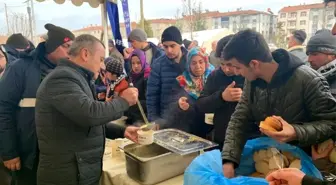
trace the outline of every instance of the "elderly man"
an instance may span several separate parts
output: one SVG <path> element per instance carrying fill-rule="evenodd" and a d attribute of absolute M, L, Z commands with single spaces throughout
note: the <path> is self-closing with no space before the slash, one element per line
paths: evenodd
<path fill-rule="evenodd" d="M 40 43 L 36 49 L 30 53 L 30 55 L 22 58 L 7 66 L 5 71 L 0 81 L 0 158 L 3 159 L 5 167 L 9 170 L 16 172 L 17 180 L 18 184 L 36 185 L 36 175 L 38 160 L 38 151 L 34 117 L 36 92 L 41 82 L 47 74 L 55 68 L 59 59 L 68 57 L 68 49 L 74 39 L 74 35 L 69 31 L 63 28 L 50 24 L 46 24 L 45 27 L 48 31 L 49 38 L 46 42 Z"/>
<path fill-rule="evenodd" d="M 98 77 L 100 69 L 100 65 L 104 60 L 104 47 L 102 43 L 92 35 L 82 35 L 77 37 L 69 50 L 69 59 L 61 60 L 58 66 L 54 71 L 50 73 L 42 83 L 37 92 L 36 113 L 36 125 L 38 141 L 40 152 L 40 160 L 38 169 L 37 180 L 38 184 L 43 185 L 98 185 L 102 171 L 102 161 L 105 143 L 105 137 L 112 138 L 126 137 L 136 142 L 138 128 L 134 127 L 128 127 L 126 128 L 112 124 L 105 124 L 121 117 L 124 111 L 128 110 L 129 106 L 136 104 L 138 97 L 138 92 L 136 88 L 128 88 L 120 93 L 120 96 L 106 102 L 100 102 L 96 99 L 93 81 Z"/>

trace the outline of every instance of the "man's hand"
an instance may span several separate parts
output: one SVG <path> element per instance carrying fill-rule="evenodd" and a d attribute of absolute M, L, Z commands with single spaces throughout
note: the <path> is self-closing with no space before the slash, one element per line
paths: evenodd
<path fill-rule="evenodd" d="M 12 171 L 16 171 L 21 169 L 21 165 L 20 158 L 18 157 L 10 160 L 4 161 L 3 162 L 5 167 L 10 170 Z"/>
<path fill-rule="evenodd" d="M 138 136 L 137 132 L 140 128 L 138 127 L 130 126 L 126 128 L 124 135 L 125 138 L 127 138 L 136 143 L 138 142 Z"/>
<path fill-rule="evenodd" d="M 288 142 L 295 140 L 297 138 L 296 133 L 294 127 L 281 118 L 282 117 L 276 116 L 272 116 L 274 117 L 280 121 L 282 125 L 283 129 L 282 131 L 276 132 L 269 131 L 262 128 L 260 128 L 260 131 L 266 135 L 278 141 L 279 142 L 285 143 Z"/>
<path fill-rule="evenodd" d="M 97 97 L 98 95 L 98 100 L 105 100 L 106 96 L 106 93 L 98 93 Z"/>
<path fill-rule="evenodd" d="M 178 102 L 180 109 L 185 110 L 183 111 L 187 111 L 188 110 L 190 106 L 188 102 L 187 101 L 187 97 L 181 97 L 178 101 Z"/>
<path fill-rule="evenodd" d="M 302 180 L 305 175 L 303 172 L 298 169 L 294 168 L 284 168 L 286 169 L 281 169 L 274 172 L 273 172 L 266 177 L 266 179 L 269 183 L 269 185 L 300 185 L 302 184 Z"/>
<path fill-rule="evenodd" d="M 223 166 L 223 173 L 226 178 L 233 178 L 235 174 L 234 165 L 233 163 L 225 163 Z"/>
<path fill-rule="evenodd" d="M 224 101 L 231 102 L 238 102 L 240 100 L 242 93 L 242 89 L 240 88 L 235 88 L 235 84 L 236 84 L 234 80 L 230 85 L 227 86 L 227 87 L 222 94 L 222 97 Z"/>
<path fill-rule="evenodd" d="M 129 59 L 131 55 L 134 50 L 133 48 L 125 48 L 123 52 L 124 52 L 124 59 Z"/>
<path fill-rule="evenodd" d="M 128 88 L 121 92 L 120 97 L 125 99 L 129 104 L 131 106 L 132 106 L 136 104 L 138 100 L 138 89 L 136 88 L 130 87 L 132 88 Z"/>

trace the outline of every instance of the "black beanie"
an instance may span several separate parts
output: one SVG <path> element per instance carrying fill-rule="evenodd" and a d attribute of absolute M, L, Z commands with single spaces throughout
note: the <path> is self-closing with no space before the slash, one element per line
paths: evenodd
<path fill-rule="evenodd" d="M 295 39 L 296 39 L 302 43 L 304 43 L 306 39 L 307 35 L 305 31 L 300 30 L 296 30 L 292 32 L 293 35 Z"/>
<path fill-rule="evenodd" d="M 56 26 L 52 24 L 46 24 L 44 27 L 48 30 L 48 34 L 47 32 L 48 38 L 45 44 L 47 54 L 51 53 L 57 49 L 58 47 L 67 42 L 75 39 L 75 38 L 74 34 L 70 31 L 66 29 Z"/>
<path fill-rule="evenodd" d="M 190 40 L 184 39 L 183 42 L 183 46 L 184 44 L 185 48 L 189 48 L 189 47 L 192 42 Z"/>
<path fill-rule="evenodd" d="M 322 31 L 312 37 L 311 38 L 308 43 L 306 48 L 306 52 L 308 56 L 310 52 L 318 52 L 328 54 L 335 54 L 336 56 L 336 36 L 332 35 L 332 32 Z"/>
<path fill-rule="evenodd" d="M 233 34 L 229 34 L 231 35 L 228 35 L 224 37 L 217 42 L 216 52 L 215 53 L 215 57 L 222 58 L 223 56 L 223 51 L 226 45 L 227 45 L 234 35 Z"/>
<path fill-rule="evenodd" d="M 182 45 L 182 38 L 180 30 L 176 27 L 175 26 L 171 26 L 167 28 L 163 31 L 162 35 L 161 40 L 162 43 L 166 41 L 173 41 L 181 45 Z"/>
<path fill-rule="evenodd" d="M 28 39 L 27 39 L 20 33 L 16 33 L 18 34 L 13 34 L 7 39 L 6 44 L 7 45 L 13 48 L 18 49 L 27 49 L 29 47 L 29 43 Z"/>

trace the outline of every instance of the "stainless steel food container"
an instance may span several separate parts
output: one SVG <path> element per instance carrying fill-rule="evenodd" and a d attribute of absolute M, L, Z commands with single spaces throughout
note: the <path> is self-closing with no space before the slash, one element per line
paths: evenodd
<path fill-rule="evenodd" d="M 144 185 L 152 185 L 169 179 L 179 175 L 183 174 L 185 170 L 189 165 L 195 157 L 197 157 L 199 152 L 195 152 L 187 155 L 181 155 L 173 153 L 166 149 L 154 143 L 150 145 L 144 145 L 130 144 L 124 147 L 124 151 L 126 156 L 126 167 L 128 176 Z"/>

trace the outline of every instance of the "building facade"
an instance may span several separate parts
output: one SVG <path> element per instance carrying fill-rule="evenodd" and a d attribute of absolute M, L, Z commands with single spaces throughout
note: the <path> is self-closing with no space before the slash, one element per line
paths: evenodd
<path fill-rule="evenodd" d="M 234 32 L 235 33 L 241 30 L 249 28 L 259 32 L 264 36 L 266 40 L 270 41 L 274 35 L 276 30 L 275 27 L 276 29 L 277 16 L 272 13 L 271 11 L 267 12 L 258 11 L 254 10 L 236 10 L 238 11 L 220 13 L 212 18 L 212 23 L 213 21 L 212 28 L 209 29 L 215 29 L 226 28 Z"/>
<path fill-rule="evenodd" d="M 316 31 L 323 29 L 331 29 L 333 25 L 334 21 L 334 9 L 330 6 L 326 6 L 322 3 L 318 3 L 316 4 L 306 4 L 295 6 L 290 6 L 282 8 L 279 12 L 278 17 L 278 21 L 281 26 L 282 31 L 283 31 L 288 35 L 295 30 L 304 30 L 307 34 L 308 40 L 311 36 L 315 35 Z"/>

